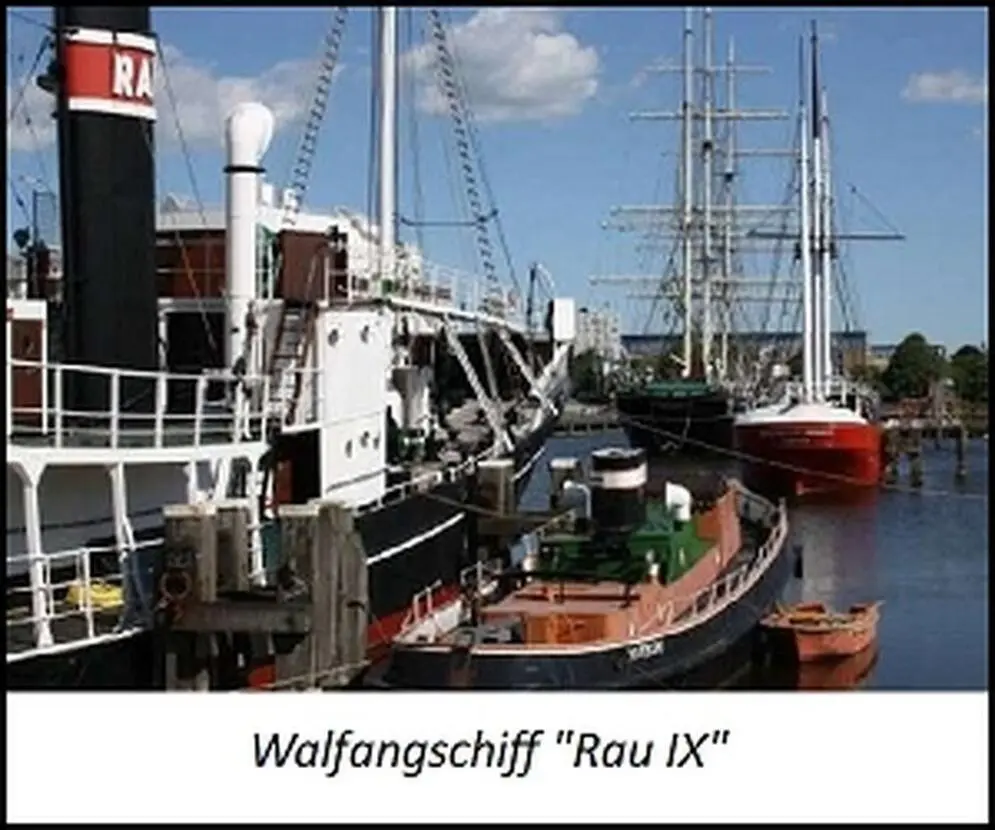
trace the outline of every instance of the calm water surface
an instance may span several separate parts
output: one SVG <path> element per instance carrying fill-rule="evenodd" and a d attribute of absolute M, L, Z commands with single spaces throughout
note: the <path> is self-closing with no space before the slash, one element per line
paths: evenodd
<path fill-rule="evenodd" d="M 785 601 L 816 600 L 842 608 L 854 602 L 882 600 L 877 658 L 861 680 L 862 688 L 889 690 L 987 690 L 988 654 L 988 442 L 977 440 L 968 444 L 966 483 L 955 484 L 952 442 L 938 450 L 929 445 L 924 456 L 925 482 L 921 493 L 901 489 L 876 493 L 867 503 L 802 505 L 789 513 L 794 542 L 804 547 L 804 573 L 801 580 L 793 580 L 786 590 Z M 525 496 L 524 505 L 532 509 L 544 507 L 548 485 L 548 459 L 558 456 L 585 456 L 599 445 L 626 443 L 620 432 L 596 437 L 560 438 L 551 441 Z M 756 670 L 736 685 L 761 686 L 777 685 Z M 665 477 L 677 462 L 663 460 L 653 464 L 651 475 Z M 734 472 L 735 464 L 712 464 L 713 469 Z M 899 488 L 907 488 L 907 470 L 903 468 Z"/>

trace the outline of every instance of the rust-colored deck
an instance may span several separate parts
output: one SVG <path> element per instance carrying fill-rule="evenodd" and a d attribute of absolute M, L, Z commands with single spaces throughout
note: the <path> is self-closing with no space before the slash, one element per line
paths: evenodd
<path fill-rule="evenodd" d="M 483 623 L 515 620 L 523 623 L 525 648 L 564 644 L 592 644 L 622 641 L 664 632 L 695 600 L 699 593 L 713 583 L 741 548 L 742 542 L 736 491 L 730 491 L 722 496 L 711 510 L 694 518 L 699 537 L 714 543 L 689 572 L 673 583 L 664 585 L 652 580 L 631 587 L 627 600 L 623 596 L 623 585 L 611 582 L 592 583 L 547 581 L 530 583 L 480 611 Z"/>

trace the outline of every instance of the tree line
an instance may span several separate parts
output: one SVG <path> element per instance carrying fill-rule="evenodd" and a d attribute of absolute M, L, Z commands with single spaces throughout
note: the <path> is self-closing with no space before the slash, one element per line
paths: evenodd
<path fill-rule="evenodd" d="M 937 382 L 947 382 L 960 400 L 972 404 L 983 404 L 988 402 L 988 352 L 985 346 L 963 345 L 947 358 L 921 334 L 916 332 L 905 337 L 898 345 L 884 368 L 867 365 L 855 368 L 852 373 L 855 380 L 861 380 L 873 386 L 885 401 L 892 402 L 906 399 L 927 397 Z M 575 395 L 580 399 L 595 400 L 605 397 L 611 390 L 614 379 L 603 377 L 599 357 L 592 351 L 576 355 L 571 362 L 571 373 Z M 648 372 L 660 377 L 667 377 L 678 372 L 670 355 L 634 358 L 629 371 L 639 378 Z M 796 355 L 788 364 L 794 374 L 800 374 L 800 355 Z"/>
<path fill-rule="evenodd" d="M 883 400 L 891 401 L 928 396 L 935 383 L 948 382 L 959 399 L 972 404 L 988 403 L 988 358 L 987 347 L 964 344 L 948 358 L 943 355 L 919 333 L 915 332 L 905 337 L 898 345 L 884 368 L 866 366 L 854 374 L 877 388 Z"/>

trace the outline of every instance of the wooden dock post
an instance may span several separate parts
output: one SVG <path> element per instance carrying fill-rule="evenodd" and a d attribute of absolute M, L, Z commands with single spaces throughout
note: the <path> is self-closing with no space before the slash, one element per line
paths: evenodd
<path fill-rule="evenodd" d="M 347 685 L 365 659 L 369 612 L 366 556 L 362 540 L 355 528 L 351 510 L 336 503 L 323 503 L 320 519 L 328 525 L 328 532 L 331 538 L 331 551 L 338 569 L 337 582 L 338 590 L 333 602 L 335 638 L 332 644 L 333 662 L 318 683 L 323 687 Z"/>
<path fill-rule="evenodd" d="M 344 686 L 359 669 L 366 651 L 367 601 L 366 559 L 362 544 L 354 528 L 351 511 L 334 503 L 313 503 L 306 505 L 286 505 L 279 508 L 282 536 L 282 559 L 278 574 L 278 601 L 307 601 L 311 609 L 310 636 L 273 639 L 276 652 L 274 686 L 298 689 Z"/>
<path fill-rule="evenodd" d="M 514 461 L 509 458 L 487 459 L 477 464 L 477 505 L 494 515 L 487 518 L 478 520 L 477 540 L 479 545 L 482 537 L 492 540 L 496 537 L 492 529 L 495 521 L 511 520 L 517 506 L 515 497 L 514 476 Z M 500 543 L 494 546 L 500 553 L 500 561 L 503 568 L 511 565 L 511 552 L 507 544 Z M 475 556 L 479 557 L 479 547 Z"/>
<path fill-rule="evenodd" d="M 249 660 L 275 654 L 275 687 L 310 688 L 346 685 L 363 667 L 366 647 L 367 605 L 366 558 L 349 509 L 333 504 L 292 505 L 280 507 L 282 546 L 276 590 L 250 585 L 249 505 L 243 501 L 209 505 L 183 505 L 166 507 L 166 553 L 160 583 L 157 626 L 163 636 L 166 689 L 242 688 L 246 683 L 245 668 Z"/>
<path fill-rule="evenodd" d="M 516 505 L 514 483 L 514 461 L 508 457 L 499 459 L 487 459 L 479 462 L 477 470 L 478 482 L 478 498 L 481 505 L 491 511 L 501 515 L 506 515 L 515 512 Z"/>
<path fill-rule="evenodd" d="M 894 485 L 898 479 L 898 471 L 900 459 L 900 452 L 898 448 L 899 437 L 894 429 L 886 429 L 884 436 L 884 483 L 887 485 Z"/>
<path fill-rule="evenodd" d="M 217 547 L 217 592 L 238 592 L 247 591 L 250 587 L 250 559 L 249 540 L 250 508 L 247 499 L 228 501 L 218 504 L 216 529 Z"/>
<path fill-rule="evenodd" d="M 919 425 L 914 424 L 910 431 L 909 442 L 906 449 L 909 465 L 910 485 L 914 488 L 922 488 L 924 477 L 922 451 L 922 433 Z"/>
<path fill-rule="evenodd" d="M 962 423 L 955 429 L 955 449 L 956 457 L 955 480 L 959 482 L 965 481 L 967 476 L 966 463 L 966 431 Z"/>
<path fill-rule="evenodd" d="M 216 511 L 214 505 L 195 503 L 186 505 L 169 505 L 164 507 L 165 532 L 163 570 L 159 580 L 160 601 L 165 600 L 171 604 L 171 613 L 179 620 L 190 604 L 213 601 L 217 588 L 217 546 Z M 170 631 L 166 633 L 164 664 L 166 690 L 207 690 L 210 686 L 210 660 L 212 653 L 210 638 L 196 632 Z"/>

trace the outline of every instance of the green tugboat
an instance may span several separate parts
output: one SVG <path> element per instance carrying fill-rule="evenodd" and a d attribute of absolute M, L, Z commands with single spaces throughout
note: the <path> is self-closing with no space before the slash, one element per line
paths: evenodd
<path fill-rule="evenodd" d="M 463 573 L 461 598 L 450 604 L 427 609 L 416 600 L 387 660 L 369 680 L 374 685 L 399 688 L 562 689 L 624 688 L 641 686 L 682 687 L 748 640 L 762 616 L 777 601 L 792 572 L 785 507 L 753 494 L 734 481 L 717 481 L 695 490 L 667 481 L 661 494 L 647 496 L 647 458 L 641 449 L 607 448 L 592 453 L 586 484 L 577 459 L 555 459 L 551 465 L 554 504 L 561 510 L 575 493 L 584 497 L 583 509 L 568 516 L 568 522 L 538 533 L 538 545 L 519 567 L 503 570 L 477 565 Z"/>

